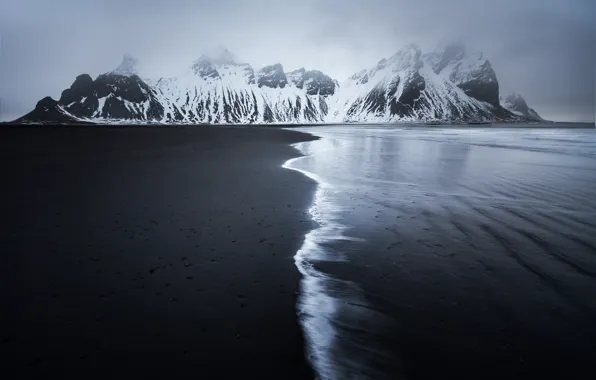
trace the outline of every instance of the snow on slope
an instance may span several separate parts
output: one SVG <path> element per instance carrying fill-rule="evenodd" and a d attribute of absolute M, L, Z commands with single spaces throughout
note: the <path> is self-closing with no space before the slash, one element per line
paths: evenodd
<path fill-rule="evenodd" d="M 502 106 L 514 114 L 519 116 L 529 118 L 534 120 L 532 121 L 545 121 L 538 114 L 536 111 L 528 106 L 524 98 L 520 95 L 516 93 L 512 93 L 505 97 L 500 99 Z"/>
<path fill-rule="evenodd" d="M 286 74 L 281 64 L 266 66 L 256 72 L 250 65 L 238 62 L 232 53 L 221 47 L 195 61 L 183 72 L 173 78 L 141 79 L 136 73 L 136 59 L 127 55 L 116 70 L 99 76 L 94 82 L 89 76 L 81 75 L 63 94 L 59 102 L 60 107 L 74 117 L 83 120 L 110 121 L 117 120 L 170 123 L 248 124 L 253 123 L 319 123 L 425 121 L 470 121 L 521 120 L 534 116 L 527 113 L 514 112 L 501 106 L 499 99 L 498 81 L 489 61 L 480 53 L 470 52 L 461 44 L 449 44 L 424 55 L 418 46 L 410 44 L 368 70 L 362 70 L 341 83 L 316 70 L 300 69 Z"/>
<path fill-rule="evenodd" d="M 272 76 L 276 73 L 255 73 L 248 64 L 226 63 L 213 65 L 219 75 L 215 78 L 190 70 L 174 78 L 166 78 L 148 82 L 156 91 L 156 98 L 164 107 L 164 122 L 172 120 L 181 122 L 196 123 L 296 123 L 323 122 L 322 113 L 317 97 L 306 96 L 306 91 L 291 85 L 273 88 L 265 86 L 258 87 L 256 80 Z"/>
<path fill-rule="evenodd" d="M 495 89 L 496 77 L 488 61 L 480 54 L 467 55 L 461 51 L 454 55 L 450 45 L 445 50 L 423 55 L 419 47 L 415 45 L 408 45 L 390 58 L 381 60 L 374 68 L 358 72 L 340 85 L 340 89 L 334 97 L 330 106 L 330 120 L 338 122 L 346 121 L 357 122 L 433 121 L 488 121 L 516 117 L 495 104 L 488 101 L 498 95 L 498 85 Z"/>

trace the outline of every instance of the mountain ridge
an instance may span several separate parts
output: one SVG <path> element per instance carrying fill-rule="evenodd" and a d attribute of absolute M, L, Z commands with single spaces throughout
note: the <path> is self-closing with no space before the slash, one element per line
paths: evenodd
<path fill-rule="evenodd" d="M 188 66 L 186 70 L 173 77 L 141 78 L 136 70 L 137 60 L 129 54 L 125 55 L 120 65 L 114 70 L 97 76 L 94 81 L 88 74 L 78 75 L 70 87 L 62 92 L 60 99 L 56 100 L 46 97 L 39 102 L 33 111 L 15 121 L 23 123 L 50 122 L 54 119 L 101 123 L 122 122 L 189 124 L 264 124 L 363 123 L 422 122 L 530 122 L 543 120 L 518 94 L 503 97 L 500 93 L 497 77 L 489 61 L 482 53 L 469 51 L 462 43 L 451 43 L 438 50 L 425 53 L 416 44 L 408 44 L 388 58 L 381 59 L 374 67 L 361 70 L 342 82 L 337 81 L 319 70 L 302 68 L 287 73 L 280 62 L 256 70 L 249 64 L 239 62 L 235 55 L 225 48 L 219 46 L 214 53 L 202 55 Z"/>

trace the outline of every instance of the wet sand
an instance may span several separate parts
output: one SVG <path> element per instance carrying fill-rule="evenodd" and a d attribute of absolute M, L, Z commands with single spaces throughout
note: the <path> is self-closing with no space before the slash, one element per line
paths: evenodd
<path fill-rule="evenodd" d="M 311 289 L 299 301 L 311 314 L 302 322 L 313 327 L 308 336 L 318 345 L 318 367 L 334 380 L 347 378 L 424 380 L 429 379 L 582 379 L 593 372 L 596 346 L 596 137 L 593 131 L 567 130 L 421 130 L 360 127 L 304 129 L 323 138 L 300 145 L 303 152 L 313 156 L 296 159 L 291 167 L 316 175 L 326 188 L 315 197 L 315 219 L 321 221 L 320 233 L 312 233 L 303 258 L 315 268 L 307 278 Z M 321 325 L 335 330 L 323 335 Z"/>
<path fill-rule="evenodd" d="M 316 184 L 302 174 L 281 168 L 284 161 L 299 154 L 288 144 L 313 139 L 308 134 L 264 128 L 45 127 L 5 128 L 0 129 L 1 184 L 0 289 L 0 368 L 18 371 L 20 379 L 32 375 L 78 375 L 82 378 L 158 377 L 163 378 L 259 378 L 308 379 L 314 377 L 304 357 L 304 343 L 296 315 L 296 300 L 300 276 L 292 259 L 306 232 L 313 227 L 307 212 Z"/>

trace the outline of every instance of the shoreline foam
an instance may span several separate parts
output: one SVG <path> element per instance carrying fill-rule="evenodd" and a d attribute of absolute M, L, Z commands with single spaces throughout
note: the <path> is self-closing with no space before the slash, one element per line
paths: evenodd
<path fill-rule="evenodd" d="M 296 167 L 294 163 L 315 156 L 306 154 L 305 145 L 311 142 L 303 142 L 291 145 L 304 155 L 291 159 L 282 164 L 283 168 L 299 172 L 318 183 L 312 204 L 308 211 L 317 226 L 306 234 L 302 245 L 294 257 L 295 263 L 302 277 L 300 284 L 300 292 L 297 306 L 299 321 L 304 334 L 307 357 L 313 369 L 321 379 L 343 379 L 355 372 L 362 372 L 362 364 L 342 352 L 342 346 L 351 345 L 351 337 L 344 334 L 335 326 L 339 316 L 347 308 L 368 308 L 366 302 L 361 296 L 361 292 L 355 283 L 333 277 L 315 268 L 315 262 L 341 262 L 347 260 L 338 252 L 323 248 L 323 244 L 345 240 L 362 241 L 344 234 L 348 227 L 340 223 L 336 213 L 341 210 L 331 203 L 331 196 L 326 195 L 334 191 L 333 186 L 322 179 L 319 175 Z M 341 299 L 329 289 L 342 289 Z M 360 313 L 355 313 L 356 318 L 360 318 Z"/>

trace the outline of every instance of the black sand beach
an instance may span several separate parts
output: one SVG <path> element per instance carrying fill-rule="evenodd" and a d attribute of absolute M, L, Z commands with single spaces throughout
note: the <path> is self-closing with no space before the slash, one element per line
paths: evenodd
<path fill-rule="evenodd" d="M 304 358 L 303 338 L 296 317 L 296 296 L 300 277 L 292 259 L 306 232 L 313 227 L 307 212 L 316 184 L 299 173 L 281 168 L 283 162 L 299 154 L 288 144 L 313 138 L 298 132 L 259 128 L 51 127 L 0 128 L 2 182 L 1 189 L 0 291 L 2 302 L 0 317 L 0 367 L 26 377 L 33 374 L 54 375 L 78 375 L 82 378 L 212 378 L 308 379 L 314 377 Z"/>

